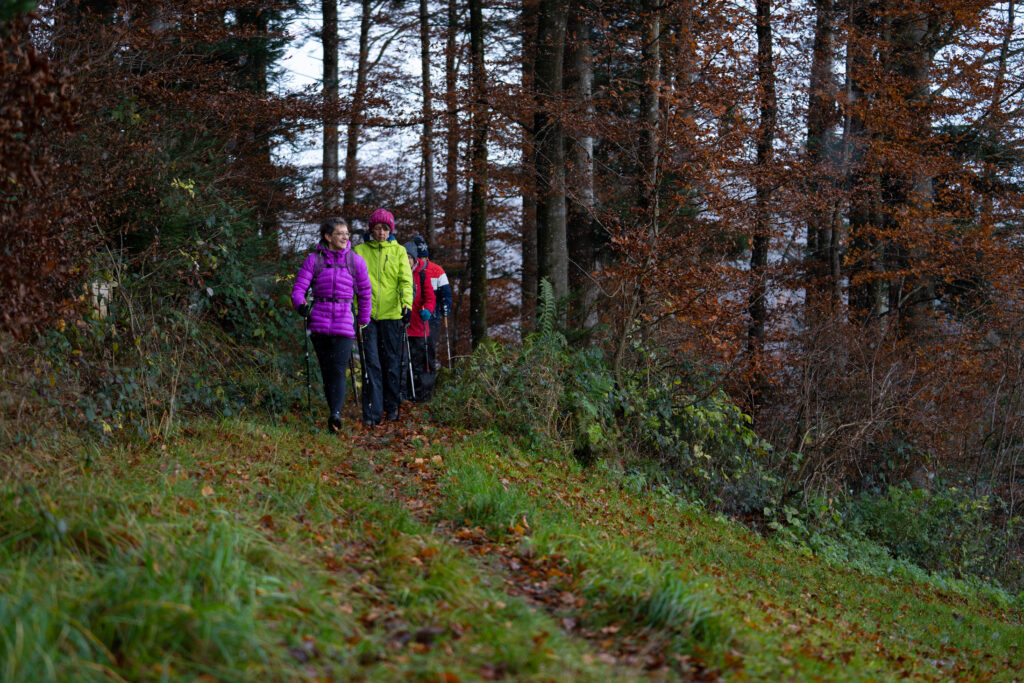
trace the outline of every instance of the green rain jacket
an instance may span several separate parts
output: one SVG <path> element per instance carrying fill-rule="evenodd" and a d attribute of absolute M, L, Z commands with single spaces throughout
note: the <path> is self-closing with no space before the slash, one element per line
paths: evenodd
<path fill-rule="evenodd" d="M 372 298 L 371 317 L 375 320 L 400 320 L 403 306 L 411 309 L 413 302 L 413 281 L 407 253 L 404 247 L 396 241 L 379 242 L 371 240 L 358 244 L 354 249 L 355 253 L 363 257 L 366 263 L 372 289 Z"/>

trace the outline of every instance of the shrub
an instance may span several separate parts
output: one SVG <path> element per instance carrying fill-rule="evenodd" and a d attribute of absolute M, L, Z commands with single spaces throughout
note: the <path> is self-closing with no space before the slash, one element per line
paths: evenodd
<path fill-rule="evenodd" d="M 1020 580 L 1020 567 L 1013 567 L 1010 550 L 1020 520 L 1010 519 L 1004 524 L 995 524 L 993 519 L 1006 511 L 1001 499 L 984 496 L 976 499 L 960 489 L 950 488 L 933 492 L 901 486 L 890 486 L 885 495 L 875 496 L 864 494 L 850 503 L 844 516 L 846 525 L 850 530 L 882 545 L 895 557 L 907 560 L 931 571 L 952 572 L 958 576 L 974 575 L 989 578 L 998 573 L 1012 582 L 1015 574 L 1017 584 Z"/>
<path fill-rule="evenodd" d="M 584 462 L 610 457 L 641 466 L 655 461 L 687 494 L 725 510 L 746 514 L 772 504 L 783 487 L 778 472 L 787 473 L 796 463 L 786 454 L 779 454 L 753 432 L 748 417 L 719 389 L 697 394 L 698 387 L 687 387 L 680 378 L 643 373 L 628 375 L 618 384 L 600 348 L 573 349 L 554 327 L 549 287 L 543 282 L 540 329 L 518 346 L 483 343 L 434 401 L 434 415 L 440 419 L 476 427 L 491 427 L 524 440 L 529 447 L 553 447 L 574 454 Z"/>

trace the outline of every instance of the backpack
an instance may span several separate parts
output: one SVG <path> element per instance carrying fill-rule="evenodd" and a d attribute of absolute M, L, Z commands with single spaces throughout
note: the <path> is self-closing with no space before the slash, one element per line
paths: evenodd
<path fill-rule="evenodd" d="M 307 292 L 311 290 L 319 275 L 326 268 L 338 268 L 342 266 L 336 264 L 326 265 L 324 256 L 319 250 L 314 253 L 314 268 L 308 291 Z M 353 291 L 354 293 L 356 279 L 352 259 L 354 250 L 350 247 L 345 257 L 345 266 L 348 271 L 353 282 Z M 356 297 L 353 297 L 353 307 L 354 309 Z"/>

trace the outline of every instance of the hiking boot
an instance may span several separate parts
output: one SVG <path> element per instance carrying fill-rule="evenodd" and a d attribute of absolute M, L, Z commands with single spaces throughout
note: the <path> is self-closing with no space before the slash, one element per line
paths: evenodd
<path fill-rule="evenodd" d="M 395 410 L 394 413 L 388 413 L 385 420 L 389 422 L 394 422 L 399 420 L 400 414 L 398 410 Z"/>
<path fill-rule="evenodd" d="M 340 413 L 335 413 L 330 416 L 328 422 L 328 426 L 327 428 L 329 433 L 336 434 L 340 432 L 341 424 L 341 420 Z"/>

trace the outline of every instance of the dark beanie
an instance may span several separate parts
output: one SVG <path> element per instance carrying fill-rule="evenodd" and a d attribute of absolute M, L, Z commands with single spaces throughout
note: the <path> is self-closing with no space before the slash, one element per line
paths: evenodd
<path fill-rule="evenodd" d="M 418 259 L 418 252 L 416 244 L 414 241 L 409 241 L 403 245 L 409 256 L 413 257 L 414 259 Z"/>
<path fill-rule="evenodd" d="M 429 257 L 429 253 L 427 244 L 422 236 L 418 235 L 413 237 L 413 241 L 417 247 L 417 252 L 418 258 L 425 259 Z"/>

